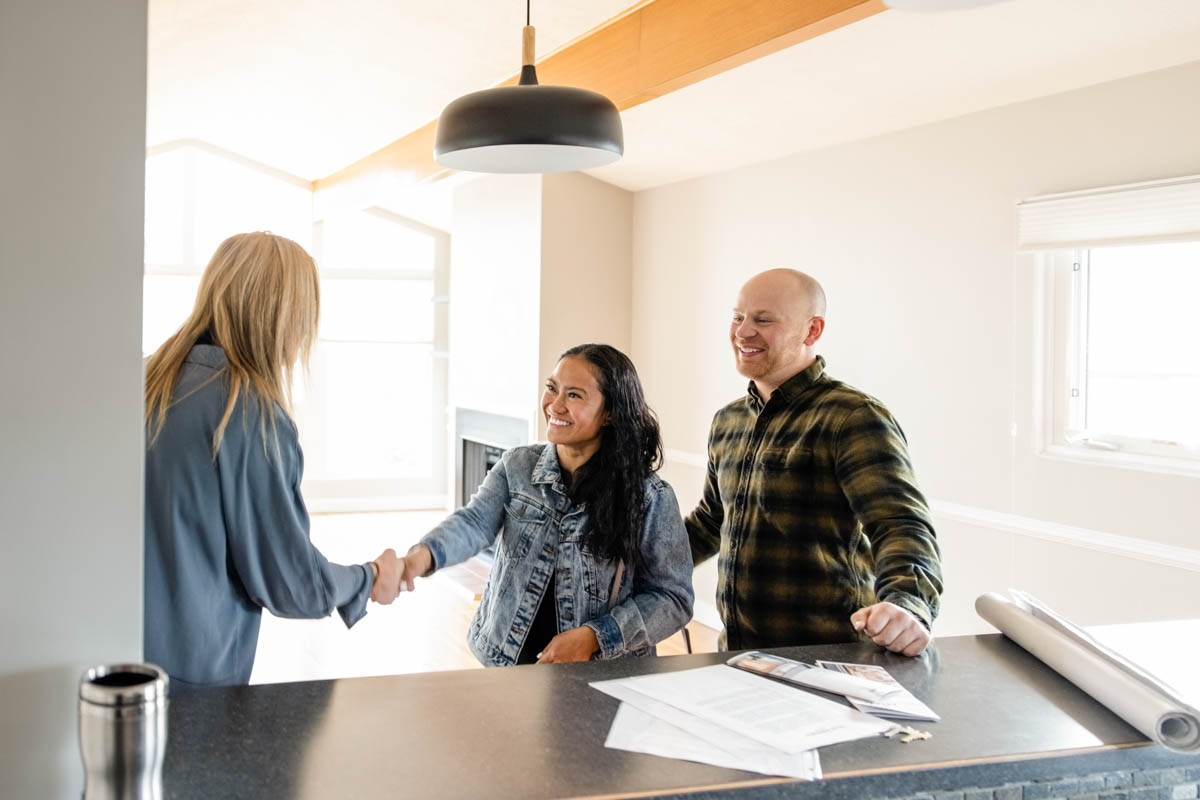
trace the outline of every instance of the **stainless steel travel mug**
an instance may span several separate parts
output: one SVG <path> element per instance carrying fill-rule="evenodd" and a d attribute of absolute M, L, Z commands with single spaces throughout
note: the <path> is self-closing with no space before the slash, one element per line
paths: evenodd
<path fill-rule="evenodd" d="M 79 740 L 85 772 L 84 800 L 159 800 L 162 796 L 162 772 L 167 736 L 167 699 L 168 675 L 156 665 L 130 663 L 98 666 L 87 670 L 79 682 Z"/>

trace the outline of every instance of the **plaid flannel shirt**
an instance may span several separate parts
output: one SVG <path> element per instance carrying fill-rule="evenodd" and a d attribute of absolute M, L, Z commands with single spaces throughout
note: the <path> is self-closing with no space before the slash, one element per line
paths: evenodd
<path fill-rule="evenodd" d="M 861 638 L 848 619 L 856 609 L 884 600 L 905 608 L 929 628 L 937 614 L 942 586 L 939 551 L 925 498 L 917 487 L 902 430 L 881 402 L 825 374 L 821 357 L 812 366 L 781 384 L 764 404 L 751 382 L 748 395 L 725 406 L 715 415 L 709 436 L 707 474 L 703 497 L 686 522 L 695 563 L 718 554 L 717 606 L 725 626 L 721 641 L 723 650 L 856 641 Z"/>

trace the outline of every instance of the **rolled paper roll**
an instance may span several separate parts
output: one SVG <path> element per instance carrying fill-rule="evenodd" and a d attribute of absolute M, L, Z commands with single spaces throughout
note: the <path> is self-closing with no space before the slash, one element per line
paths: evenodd
<path fill-rule="evenodd" d="M 1084 632 L 1064 620 L 1055 625 L 1038 617 L 1053 614 L 1034 599 L 1021 595 L 1021 604 L 997 593 L 986 593 L 977 598 L 975 605 L 978 614 L 1012 640 L 1130 724 L 1148 738 L 1174 751 L 1185 753 L 1200 753 L 1200 712 L 1174 693 L 1147 672 L 1094 640 Z"/>

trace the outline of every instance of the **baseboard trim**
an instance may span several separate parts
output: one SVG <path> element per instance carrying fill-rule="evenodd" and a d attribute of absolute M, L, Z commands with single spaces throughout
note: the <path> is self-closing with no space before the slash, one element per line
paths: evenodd
<path fill-rule="evenodd" d="M 1176 568 L 1200 572 L 1200 550 L 1153 542 L 1141 539 L 1052 522 L 973 506 L 934 500 L 930 503 L 933 516 L 980 526 L 1003 532 Z"/>
<path fill-rule="evenodd" d="M 1200 572 L 1200 550 L 1161 543 L 987 509 L 980 507 L 931 499 L 931 509 L 936 517 L 963 522 L 1013 534 L 1186 570 Z M 668 462 L 706 469 L 707 463 L 704 455 L 676 449 L 665 449 L 664 454 Z"/>

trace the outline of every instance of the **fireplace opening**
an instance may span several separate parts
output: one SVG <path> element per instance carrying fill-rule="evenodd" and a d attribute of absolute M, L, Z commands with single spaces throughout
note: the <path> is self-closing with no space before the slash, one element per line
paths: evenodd
<path fill-rule="evenodd" d="M 504 451 L 530 442 L 530 422 L 525 420 L 460 407 L 455 409 L 455 446 L 452 450 L 455 456 L 455 491 L 451 497 L 456 509 L 466 505 L 482 483 L 486 475 L 499 461 Z M 483 560 L 490 562 L 494 556 L 494 545 L 478 554 Z"/>
<path fill-rule="evenodd" d="M 461 495 L 458 499 L 457 507 L 465 506 L 469 502 L 470 498 L 482 483 L 486 475 L 495 464 L 499 462 L 504 451 L 499 447 L 485 442 L 464 438 L 462 442 L 462 463 L 463 467 Z"/>

